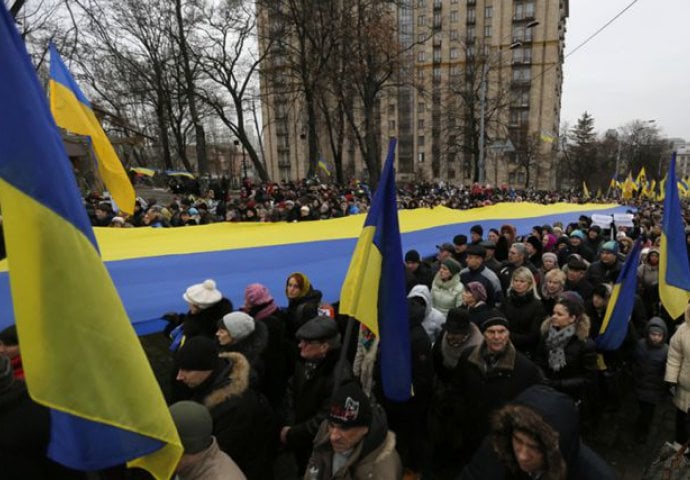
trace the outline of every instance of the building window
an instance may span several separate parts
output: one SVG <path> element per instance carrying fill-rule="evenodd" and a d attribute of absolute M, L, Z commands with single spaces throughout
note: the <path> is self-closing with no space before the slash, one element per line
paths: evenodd
<path fill-rule="evenodd" d="M 426 0 L 418 0 L 417 2 L 417 6 L 420 8 L 425 8 L 426 6 Z"/>
<path fill-rule="evenodd" d="M 493 7 L 491 6 L 486 6 L 485 9 L 485 18 L 492 18 L 493 16 Z"/>
<path fill-rule="evenodd" d="M 424 26 L 426 23 L 426 19 L 424 15 L 420 15 L 417 19 L 417 25 L 420 26 Z"/>
<path fill-rule="evenodd" d="M 433 69 L 433 79 L 436 80 L 440 80 L 441 78 L 441 67 L 439 66 L 434 66 Z"/>
<path fill-rule="evenodd" d="M 456 77 L 460 75 L 461 73 L 461 71 L 460 66 L 456 65 L 452 65 L 450 68 L 450 72 L 449 73 L 451 77 Z"/>
<path fill-rule="evenodd" d="M 417 81 L 419 82 L 423 82 L 424 80 L 424 70 L 422 69 L 418 69 L 417 72 Z"/>
<path fill-rule="evenodd" d="M 440 8 L 442 5 L 442 0 L 434 0 L 434 7 L 436 8 Z"/>
<path fill-rule="evenodd" d="M 469 59 L 474 58 L 476 54 L 476 51 L 474 46 L 468 46 L 466 52 L 466 57 Z"/>
<path fill-rule="evenodd" d="M 433 53 L 433 61 L 436 62 L 440 62 L 441 60 L 441 48 L 434 48 Z"/>
<path fill-rule="evenodd" d="M 535 14 L 535 7 L 534 2 L 527 2 L 524 6 L 524 17 L 527 18 L 534 18 Z"/>
<path fill-rule="evenodd" d="M 425 127 L 425 120 L 423 119 L 418 119 L 418 124 L 417 126 L 419 130 L 423 130 Z"/>
<path fill-rule="evenodd" d="M 418 163 L 424 163 L 425 158 L 425 154 L 423 151 L 419 151 L 418 154 Z"/>
<path fill-rule="evenodd" d="M 417 52 L 417 61 L 420 62 L 424 62 L 425 60 L 425 53 L 427 53 L 423 50 L 421 50 Z"/>
<path fill-rule="evenodd" d="M 510 123 L 514 126 L 523 126 L 527 125 L 529 117 L 529 110 L 511 110 L 510 115 L 511 119 Z"/>
<path fill-rule="evenodd" d="M 513 80 L 518 82 L 527 81 L 531 79 L 531 67 L 517 67 L 513 69 Z"/>
<path fill-rule="evenodd" d="M 419 135 L 417 141 L 417 146 L 420 147 L 424 146 L 425 142 L 425 138 L 424 135 Z"/>
<path fill-rule="evenodd" d="M 434 27 L 439 28 L 441 27 L 442 23 L 442 17 L 441 12 L 435 12 L 434 15 Z"/>
<path fill-rule="evenodd" d="M 476 9 L 474 8 L 469 8 L 467 12 L 467 18 L 468 22 L 472 22 L 476 21 Z"/>
<path fill-rule="evenodd" d="M 490 25 L 486 25 L 484 28 L 484 36 L 487 37 L 491 37 L 492 33 L 492 26 Z"/>
<path fill-rule="evenodd" d="M 426 34 L 424 33 L 418 33 L 417 38 L 418 43 L 424 43 L 426 40 Z"/>
<path fill-rule="evenodd" d="M 451 30 L 449 36 L 450 40 L 453 41 L 458 41 L 459 39 L 459 31 L 457 30 Z"/>
<path fill-rule="evenodd" d="M 455 11 L 451 11 L 450 16 L 450 22 L 458 22 L 459 18 L 459 14 L 457 10 L 453 10 Z"/>
<path fill-rule="evenodd" d="M 452 47 L 450 50 L 450 59 L 458 59 L 459 57 L 459 49 L 456 47 Z"/>
<path fill-rule="evenodd" d="M 389 130 L 395 130 L 396 128 L 396 121 L 394 120 L 389 120 L 389 124 L 388 126 Z"/>
<path fill-rule="evenodd" d="M 467 28 L 467 38 L 469 42 L 473 42 L 475 40 L 476 36 L 476 31 L 474 26 L 471 26 Z"/>
<path fill-rule="evenodd" d="M 531 48 L 527 48 L 519 47 L 521 48 L 516 48 L 512 50 L 513 54 L 513 63 L 531 63 L 532 56 L 531 52 Z"/>

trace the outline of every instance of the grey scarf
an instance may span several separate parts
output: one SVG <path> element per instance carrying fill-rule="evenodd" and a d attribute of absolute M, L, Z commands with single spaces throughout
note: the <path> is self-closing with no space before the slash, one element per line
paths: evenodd
<path fill-rule="evenodd" d="M 548 349 L 548 361 L 550 369 L 556 372 L 560 371 L 566 364 L 564 348 L 570 339 L 576 332 L 576 324 L 572 324 L 567 327 L 558 330 L 552 326 L 549 329 L 545 342 Z"/>

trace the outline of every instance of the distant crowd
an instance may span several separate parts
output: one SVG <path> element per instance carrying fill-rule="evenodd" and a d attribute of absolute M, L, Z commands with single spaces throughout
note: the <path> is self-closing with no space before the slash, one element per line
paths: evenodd
<path fill-rule="evenodd" d="M 354 181 L 347 185 L 325 184 L 310 179 L 299 182 L 266 183 L 256 184 L 246 182 L 238 192 L 226 190 L 222 183 L 214 184 L 202 194 L 176 190 L 173 201 L 160 203 L 153 199 L 137 198 L 134 215 L 128 216 L 116 211 L 110 200 L 94 194 L 87 197 L 85 203 L 94 226 L 109 227 L 174 227 L 224 222 L 296 222 L 335 218 L 366 212 L 370 206 L 372 192 L 366 184 Z M 589 202 L 617 202 L 613 197 L 586 198 L 580 191 L 547 191 L 532 189 L 516 189 L 505 185 L 496 188 L 477 184 L 469 186 L 457 186 L 440 183 L 404 183 L 398 185 L 398 205 L 400 209 L 431 208 L 440 206 L 463 210 L 505 202 L 532 202 L 542 204 L 550 204 L 560 202 L 580 203 Z M 647 205 L 635 199 L 624 202 L 633 205 Z"/>

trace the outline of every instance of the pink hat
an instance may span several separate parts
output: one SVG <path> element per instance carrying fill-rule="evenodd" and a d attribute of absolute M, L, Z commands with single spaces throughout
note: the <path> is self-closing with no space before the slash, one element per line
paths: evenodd
<path fill-rule="evenodd" d="M 254 283 L 247 286 L 245 290 L 245 306 L 251 307 L 265 304 L 274 300 L 267 287 L 258 283 Z"/>

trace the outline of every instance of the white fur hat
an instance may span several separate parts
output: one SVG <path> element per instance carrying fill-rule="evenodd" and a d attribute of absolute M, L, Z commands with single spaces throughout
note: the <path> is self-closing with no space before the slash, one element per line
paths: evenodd
<path fill-rule="evenodd" d="M 225 315 L 222 320 L 226 330 L 227 330 L 235 341 L 240 341 L 252 334 L 255 329 L 255 320 L 249 315 L 243 312 L 237 311 Z"/>
<path fill-rule="evenodd" d="M 187 288 L 187 289 L 183 295 L 184 300 L 187 302 L 195 305 L 202 309 L 208 308 L 222 299 L 222 293 L 216 288 L 216 284 L 214 280 L 208 279 L 202 283 L 193 285 Z"/>

